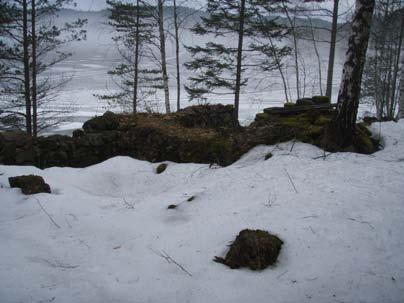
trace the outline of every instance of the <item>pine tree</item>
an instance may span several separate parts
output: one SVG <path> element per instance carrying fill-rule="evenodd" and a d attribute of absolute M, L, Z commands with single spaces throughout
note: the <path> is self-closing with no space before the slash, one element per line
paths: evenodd
<path fill-rule="evenodd" d="M 9 19 L 8 26 L 1 26 L 2 34 L 0 38 L 0 68 L 4 71 L 0 85 L 0 119 L 4 127 L 25 129 L 28 134 L 36 136 L 38 132 L 61 122 L 66 111 L 53 108 L 49 105 L 55 98 L 57 92 L 66 83 L 66 79 L 58 80 L 45 74 L 53 66 L 68 58 L 72 54 L 62 51 L 61 47 L 72 41 L 80 40 L 85 38 L 85 31 L 81 28 L 86 24 L 86 20 L 79 19 L 75 22 L 67 23 L 59 27 L 55 26 L 52 21 L 52 17 L 56 15 L 64 5 L 71 2 L 70 0 L 60 0 L 56 1 L 42 0 L 31 1 L 25 0 L 0 1 L 1 8 L 3 9 L 1 19 Z M 6 16 L 13 16 L 11 20 Z"/>
<path fill-rule="evenodd" d="M 228 37 L 234 37 L 237 42 L 232 45 L 210 40 L 205 46 L 186 47 L 193 57 L 192 61 L 185 64 L 188 69 L 194 71 L 196 75 L 189 79 L 190 85 L 185 87 L 191 100 L 195 99 L 206 102 L 206 94 L 228 91 L 234 94 L 235 118 L 238 118 L 240 94 L 241 88 L 247 84 L 248 80 L 244 73 L 247 67 L 257 69 L 263 64 L 247 63 L 245 53 L 251 56 L 264 53 L 267 69 L 271 57 L 270 51 L 275 49 L 269 46 L 268 41 L 262 42 L 253 39 L 254 37 L 269 38 L 275 39 L 279 35 L 284 34 L 279 25 L 270 18 L 270 14 L 274 11 L 274 4 L 278 1 L 258 0 L 242 0 L 238 1 L 230 0 L 221 1 L 217 0 L 207 0 L 207 11 L 209 16 L 205 17 L 191 30 L 198 35 L 212 35 L 216 38 Z"/>
<path fill-rule="evenodd" d="M 155 61 L 154 54 L 154 47 L 158 42 L 158 37 L 156 34 L 157 25 L 153 13 L 155 9 L 141 1 L 137 0 L 135 4 L 120 1 L 108 0 L 109 20 L 109 25 L 113 27 L 116 33 L 113 39 L 117 47 L 122 59 L 121 63 L 108 73 L 119 88 L 119 92 L 108 95 L 97 96 L 112 103 L 117 103 L 125 109 L 131 107 L 131 111 L 136 113 L 141 105 L 145 110 L 151 110 L 147 101 L 150 96 L 154 95 L 157 89 L 163 88 L 162 81 L 161 72 Z M 149 67 L 154 62 L 156 67 Z M 143 101 L 142 105 L 139 101 Z"/>

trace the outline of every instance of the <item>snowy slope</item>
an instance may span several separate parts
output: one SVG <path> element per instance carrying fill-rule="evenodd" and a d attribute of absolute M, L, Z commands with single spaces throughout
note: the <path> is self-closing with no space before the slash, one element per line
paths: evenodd
<path fill-rule="evenodd" d="M 318 148 L 297 142 L 290 153 L 292 142 L 271 146 L 258 146 L 236 163 L 226 168 L 210 168 L 206 165 L 169 163 L 167 170 L 161 175 L 154 174 L 155 164 L 124 157 L 118 157 L 85 169 L 57 168 L 42 170 L 31 167 L 0 166 L 0 202 L 0 302 L 202 302 L 404 302 L 404 169 L 404 122 L 373 125 L 374 134 L 382 136 L 386 149 L 369 156 L 347 153 L 332 154 L 325 159 L 312 159 L 324 154 Z M 285 242 L 277 265 L 261 272 L 254 272 L 247 269 L 233 270 L 212 261 L 213 256 L 225 254 L 227 244 L 244 228 L 266 229 L 280 236 Z M 40 194 L 29 197 L 8 186 L 7 177 L 30 173 L 41 175 L 52 186 L 53 194 Z M 184 268 L 162 258 L 165 253 Z M 264 162 L 264 155 L 273 150 L 274 157 Z M 176 209 L 168 210 L 167 205 L 180 204 Z M 196 196 L 192 202 L 185 202 L 191 196 Z M 54 219 L 54 224 L 40 206 Z"/>

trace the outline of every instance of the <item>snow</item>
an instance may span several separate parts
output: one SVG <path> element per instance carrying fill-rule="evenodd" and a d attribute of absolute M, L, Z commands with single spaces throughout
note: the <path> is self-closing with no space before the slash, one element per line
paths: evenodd
<path fill-rule="evenodd" d="M 158 164 L 122 157 L 117 157 L 85 169 L 53 168 L 42 170 L 32 167 L 0 166 L 1 201 L 0 224 L 0 302 L 278 302 L 404 302 L 404 241 L 401 233 L 404 228 L 404 121 L 373 124 L 374 136 L 381 136 L 386 148 L 372 155 L 337 153 L 319 158 L 324 152 L 311 145 L 300 143 L 289 142 L 274 146 L 258 146 L 233 165 L 224 168 L 198 164 L 169 163 L 167 170 L 158 176 L 154 171 Z M 227 245 L 243 228 L 264 229 L 280 236 L 285 242 L 276 265 L 258 273 L 248 269 L 232 270 L 211 260 L 216 256 L 224 256 Z M 9 189 L 7 177 L 30 173 L 42 175 L 51 187 L 54 193 L 23 196 L 18 189 Z M 192 275 L 160 256 L 166 253 Z M 270 150 L 274 156 L 265 162 L 264 157 Z M 167 210 L 169 204 L 180 204 L 176 209 Z M 60 228 L 51 221 L 40 205 L 44 208 Z M 196 196 L 192 202 L 185 201 L 192 196 Z"/>

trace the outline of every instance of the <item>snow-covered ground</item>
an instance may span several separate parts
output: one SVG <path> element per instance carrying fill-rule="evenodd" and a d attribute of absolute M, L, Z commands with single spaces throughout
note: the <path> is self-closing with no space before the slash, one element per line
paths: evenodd
<path fill-rule="evenodd" d="M 386 148 L 370 156 L 350 153 L 336 153 L 322 159 L 323 152 L 315 147 L 301 143 L 285 143 L 278 146 L 258 146 L 230 167 L 211 167 L 207 165 L 169 163 L 167 170 L 158 176 L 155 172 L 156 164 L 124 157 L 117 157 L 85 169 L 53 168 L 42 170 L 32 167 L 0 166 L 0 282 L 0 303 L 21 302 L 212 302 L 404 302 L 404 169 L 404 121 L 396 123 L 373 124 L 374 134 L 381 135 Z M 232 270 L 211 260 L 216 256 L 223 256 L 227 249 L 226 245 L 244 228 L 265 229 L 280 236 L 285 241 L 277 265 L 260 272 L 254 272 L 248 269 Z M 7 177 L 31 173 L 43 176 L 53 190 L 53 194 L 22 195 L 18 189 L 9 189 Z M 264 157 L 270 150 L 275 156 L 264 162 Z M 169 256 L 179 264 L 168 262 L 162 255 Z M 180 204 L 176 209 L 167 210 L 169 204 Z M 192 196 L 196 198 L 191 202 L 185 201 Z"/>

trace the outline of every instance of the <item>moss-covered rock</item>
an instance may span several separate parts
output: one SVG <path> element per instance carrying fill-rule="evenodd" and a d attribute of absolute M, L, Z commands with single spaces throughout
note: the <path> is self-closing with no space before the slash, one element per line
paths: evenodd
<path fill-rule="evenodd" d="M 119 119 L 118 115 L 108 111 L 102 116 L 96 117 L 89 120 L 84 123 L 83 128 L 86 133 L 95 133 L 103 131 L 114 130 L 118 129 L 119 125 Z"/>
<path fill-rule="evenodd" d="M 358 153 L 370 154 L 378 150 L 378 144 L 375 139 L 374 141 L 372 138 L 372 133 L 362 124 L 357 124 L 354 136 L 354 143 L 355 151 L 360 152 Z"/>
<path fill-rule="evenodd" d="M 291 108 L 295 107 L 296 104 L 292 102 L 287 102 L 285 103 L 284 104 L 284 108 Z"/>
<path fill-rule="evenodd" d="M 181 110 L 173 114 L 172 115 L 175 121 L 179 124 L 185 127 L 190 128 L 211 128 L 215 129 L 222 128 L 230 128 L 239 127 L 238 119 L 235 119 L 234 108 L 232 105 L 225 105 L 219 104 L 211 105 L 207 105 L 203 105 L 191 106 Z"/>
<path fill-rule="evenodd" d="M 312 99 L 315 105 L 316 104 L 327 104 L 331 103 L 331 99 L 327 96 L 313 96 Z"/>
<path fill-rule="evenodd" d="M 246 229 L 241 231 L 234 241 L 230 246 L 229 250 L 224 258 L 219 257 L 215 257 L 214 261 L 228 266 L 233 269 L 248 267 L 253 270 L 262 270 L 275 263 L 276 262 L 282 246 L 283 242 L 282 240 L 266 231 L 260 230 L 250 230 Z"/>
<path fill-rule="evenodd" d="M 11 188 L 20 188 L 23 194 L 28 195 L 30 195 L 40 193 L 51 193 L 51 191 L 50 187 L 44 180 L 41 176 L 31 175 L 25 175 L 21 176 L 11 177 L 9 179 L 9 183 Z"/>
<path fill-rule="evenodd" d="M 266 160 L 267 160 L 273 157 L 273 154 L 269 152 L 269 153 L 266 154 L 264 158 Z"/>
<path fill-rule="evenodd" d="M 296 106 L 308 106 L 316 104 L 314 102 L 311 98 L 301 98 L 296 101 Z"/>
<path fill-rule="evenodd" d="M 168 165 L 165 163 L 161 163 L 163 164 L 158 165 L 156 169 L 156 173 L 159 174 L 163 173 L 167 168 Z"/>

